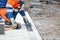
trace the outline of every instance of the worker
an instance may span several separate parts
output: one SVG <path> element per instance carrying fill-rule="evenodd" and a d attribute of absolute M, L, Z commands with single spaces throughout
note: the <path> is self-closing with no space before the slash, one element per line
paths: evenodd
<path fill-rule="evenodd" d="M 7 11 L 6 16 L 10 21 L 14 29 L 15 28 L 17 27 L 17 23 L 14 21 L 13 10 L 13 5 L 14 5 L 16 0 L 8 0 L 6 6 L 6 13 Z"/>
<path fill-rule="evenodd" d="M 14 8 L 13 15 L 15 20 L 17 14 L 20 13 L 23 18 L 24 23 L 28 25 L 29 24 L 30 24 L 26 16 L 24 9 L 24 1 L 19 0 L 15 0 L 18 2 L 12 7 Z"/>
<path fill-rule="evenodd" d="M 7 17 L 11 20 L 11 21 L 13 24 L 17 14 L 19 12 L 23 18 L 23 19 L 25 23 L 26 24 L 30 24 L 26 16 L 25 12 L 23 8 L 24 6 L 24 2 L 20 0 L 13 0 L 15 1 L 11 0 L 8 0 L 6 8 L 9 10 L 7 10 L 8 14 L 8 15 L 11 15 Z M 8 8 L 8 6 L 9 6 L 9 7 Z M 10 13 L 11 14 L 9 14 L 9 13 Z M 12 16 L 12 14 L 13 14 L 13 15 Z M 13 20 L 13 21 L 12 21 L 12 20 Z"/>

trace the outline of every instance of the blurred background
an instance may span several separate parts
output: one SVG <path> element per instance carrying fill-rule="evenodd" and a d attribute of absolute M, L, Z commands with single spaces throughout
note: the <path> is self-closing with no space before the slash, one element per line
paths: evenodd
<path fill-rule="evenodd" d="M 22 0 L 25 1 L 25 7 L 24 5 L 25 11 L 28 11 L 30 16 L 31 16 L 32 19 L 39 33 L 42 38 L 42 40 L 60 40 L 60 0 Z"/>

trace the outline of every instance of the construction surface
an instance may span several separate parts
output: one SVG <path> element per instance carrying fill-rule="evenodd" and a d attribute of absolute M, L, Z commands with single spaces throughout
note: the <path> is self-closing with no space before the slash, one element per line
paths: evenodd
<path fill-rule="evenodd" d="M 12 29 L 12 30 L 7 30 L 7 31 L 6 30 L 4 35 L 0 35 L 0 40 L 42 40 L 42 38 L 40 36 L 34 24 L 33 23 L 29 15 L 28 15 L 28 12 L 26 12 L 26 15 L 27 15 L 29 22 L 31 22 L 32 25 L 32 27 L 27 27 L 24 25 L 24 23 L 22 19 L 21 15 L 18 14 L 17 18 L 16 19 L 18 19 L 18 20 L 15 21 L 18 22 L 21 24 L 21 28 L 20 29 Z M 20 17 L 18 18 L 18 17 Z M 20 18 L 20 19 L 19 19 Z"/>

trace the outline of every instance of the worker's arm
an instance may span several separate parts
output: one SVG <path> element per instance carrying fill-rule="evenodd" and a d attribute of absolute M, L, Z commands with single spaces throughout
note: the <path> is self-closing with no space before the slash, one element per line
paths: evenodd
<path fill-rule="evenodd" d="M 6 17 L 6 16 L 1 14 L 2 18 L 9 22 L 11 21 Z"/>

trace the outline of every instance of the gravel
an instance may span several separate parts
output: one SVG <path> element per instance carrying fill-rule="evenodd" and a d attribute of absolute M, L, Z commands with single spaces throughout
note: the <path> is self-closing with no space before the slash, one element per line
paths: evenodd
<path fill-rule="evenodd" d="M 34 8 L 31 9 L 29 9 L 29 13 L 39 33 L 41 36 L 42 37 L 42 40 L 60 40 L 60 5 L 46 5 L 46 4 L 42 4 L 39 6 L 39 9 L 38 9 L 38 7 L 35 6 Z M 35 9 L 36 8 L 36 9 Z M 40 9 L 40 10 L 39 10 Z"/>

